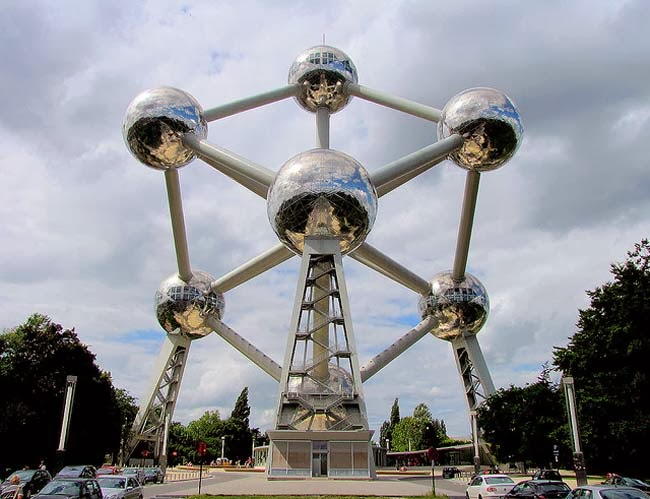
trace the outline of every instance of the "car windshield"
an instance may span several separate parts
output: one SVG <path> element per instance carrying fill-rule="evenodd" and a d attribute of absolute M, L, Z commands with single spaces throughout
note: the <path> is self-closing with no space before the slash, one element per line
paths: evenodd
<path fill-rule="evenodd" d="M 3 483 L 7 484 L 12 479 L 14 475 L 19 477 L 21 482 L 23 482 L 27 481 L 32 478 L 35 472 L 35 470 L 18 470 L 11 474 Z"/>
<path fill-rule="evenodd" d="M 648 496 L 643 492 L 637 489 L 609 489 L 605 490 L 601 490 L 600 494 L 603 499 L 647 499 Z"/>
<path fill-rule="evenodd" d="M 67 481 L 53 480 L 44 486 L 41 490 L 39 494 L 44 495 L 79 495 L 80 491 L 81 483 L 77 481 Z"/>
<path fill-rule="evenodd" d="M 626 482 L 627 481 L 633 486 L 637 485 L 644 486 L 648 486 L 648 484 L 639 479 L 635 478 L 626 478 Z"/>
<path fill-rule="evenodd" d="M 58 474 L 60 475 L 77 474 L 81 473 L 83 467 L 79 466 L 67 466 L 63 468 L 62 468 Z"/>
<path fill-rule="evenodd" d="M 543 483 L 539 484 L 539 488 L 545 493 L 552 492 L 567 492 L 571 490 L 567 484 L 563 483 Z"/>
<path fill-rule="evenodd" d="M 108 477 L 104 478 L 100 478 L 97 480 L 101 488 L 115 488 L 124 489 L 126 486 L 126 480 L 122 478 L 117 478 Z"/>
<path fill-rule="evenodd" d="M 135 469 L 125 469 L 123 472 L 123 474 L 136 474 L 137 472 L 137 470 Z"/>
<path fill-rule="evenodd" d="M 502 476 L 487 476 L 489 477 L 485 477 L 485 480 L 486 484 L 492 485 L 501 484 L 514 484 L 514 482 L 510 477 Z"/>

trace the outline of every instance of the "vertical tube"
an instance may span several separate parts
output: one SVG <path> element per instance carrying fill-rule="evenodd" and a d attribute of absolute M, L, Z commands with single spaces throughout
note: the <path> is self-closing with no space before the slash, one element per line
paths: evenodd
<path fill-rule="evenodd" d="M 330 149 L 330 115 L 328 107 L 318 107 L 316 113 L 317 135 L 317 148 Z"/>
<path fill-rule="evenodd" d="M 165 178 L 168 196 L 171 220 L 177 259 L 179 277 L 185 282 L 189 282 L 192 277 L 184 218 L 183 211 L 179 177 L 177 169 L 172 168 L 165 171 Z"/>
<path fill-rule="evenodd" d="M 316 301 L 314 308 L 315 313 L 313 314 L 314 326 L 322 325 L 313 333 L 313 361 L 318 362 L 329 357 L 329 301 L 328 296 L 330 289 L 330 279 L 329 274 L 325 272 L 323 276 L 317 279 L 312 299 Z M 316 109 L 317 143 L 317 148 L 329 149 L 330 145 L 330 113 L 327 107 L 322 106 Z M 329 378 L 329 361 L 324 361 L 315 367 L 313 371 L 314 378 L 322 382 L 326 382 Z M 324 271 L 324 268 L 319 266 L 319 271 Z"/>
<path fill-rule="evenodd" d="M 460 282 L 464 279 L 475 210 L 480 177 L 480 173 L 476 171 L 471 170 L 467 172 L 463 202 L 458 234 L 456 250 L 452 275 L 453 279 Z"/>

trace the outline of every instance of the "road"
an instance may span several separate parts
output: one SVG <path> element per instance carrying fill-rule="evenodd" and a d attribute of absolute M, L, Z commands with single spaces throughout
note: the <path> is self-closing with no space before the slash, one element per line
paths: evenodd
<path fill-rule="evenodd" d="M 430 494 L 432 490 L 432 481 L 430 476 L 411 476 L 381 475 L 375 480 L 334 480 L 322 479 L 300 480 L 267 480 L 265 473 L 255 472 L 233 472 L 217 471 L 201 481 L 201 492 L 207 494 L 234 495 L 354 495 L 405 496 L 420 496 Z M 144 499 L 183 497 L 198 494 L 199 479 L 147 485 L 144 490 Z M 465 494 L 466 479 L 444 479 L 436 477 L 435 485 L 437 495 L 447 495 L 452 499 L 463 499 Z"/>

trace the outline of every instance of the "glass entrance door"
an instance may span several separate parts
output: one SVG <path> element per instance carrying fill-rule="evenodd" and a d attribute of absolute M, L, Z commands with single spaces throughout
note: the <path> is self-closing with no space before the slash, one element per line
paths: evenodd
<path fill-rule="evenodd" d="M 328 456 L 327 441 L 313 441 L 312 446 L 312 477 L 328 477 Z"/>

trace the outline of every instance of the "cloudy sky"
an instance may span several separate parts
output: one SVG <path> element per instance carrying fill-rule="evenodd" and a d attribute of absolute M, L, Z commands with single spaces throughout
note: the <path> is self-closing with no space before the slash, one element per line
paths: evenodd
<path fill-rule="evenodd" d="M 301 51 L 325 41 L 349 54 L 357 67 L 361 84 L 439 108 L 461 90 L 478 86 L 495 87 L 507 93 L 520 109 L 526 136 L 516 156 L 502 168 L 482 175 L 467 269 L 488 288 L 492 314 L 478 338 L 497 388 L 534 381 L 556 346 L 564 346 L 575 330 L 578 310 L 589 305 L 585 292 L 610 279 L 609 264 L 622 259 L 650 228 L 650 169 L 643 145 L 650 143 L 650 39 L 647 28 L 650 3 L 643 1 L 387 1 L 269 2 L 242 1 L 34 1 L 5 3 L 0 19 L 1 94 L 5 96 L 0 111 L 0 236 L 0 328 L 14 327 L 36 311 L 77 332 L 118 386 L 143 399 L 164 335 L 153 314 L 153 295 L 161 281 L 177 270 L 163 174 L 136 162 L 124 145 L 121 128 L 126 106 L 142 90 L 163 85 L 181 88 L 193 95 L 206 109 L 285 85 L 290 64 Z M 465 172 L 447 161 L 380 199 L 377 220 L 368 242 L 425 279 L 452 267 Z M 268 222 L 265 201 L 198 160 L 180 170 L 191 265 L 220 277 L 278 242 Z M 378 430 L 398 396 L 402 416 L 424 401 L 454 436 L 469 435 L 468 410 L 449 344 L 429 335 L 364 385 L 371 428 Z M 193 343 L 174 419 L 186 423 L 215 408 L 228 417 L 241 388 L 248 385 L 252 425 L 271 429 L 278 384 L 213 334 Z M 207 140 L 274 170 L 297 153 L 315 147 L 315 119 L 291 99 L 211 123 Z M 331 120 L 331 147 L 353 156 L 370 171 L 436 141 L 436 125 L 356 98 Z M 346 257 L 344 261 L 356 336 L 362 364 L 418 323 L 417 295 Z M 300 259 L 295 258 L 226 294 L 225 322 L 281 364 Z"/>

